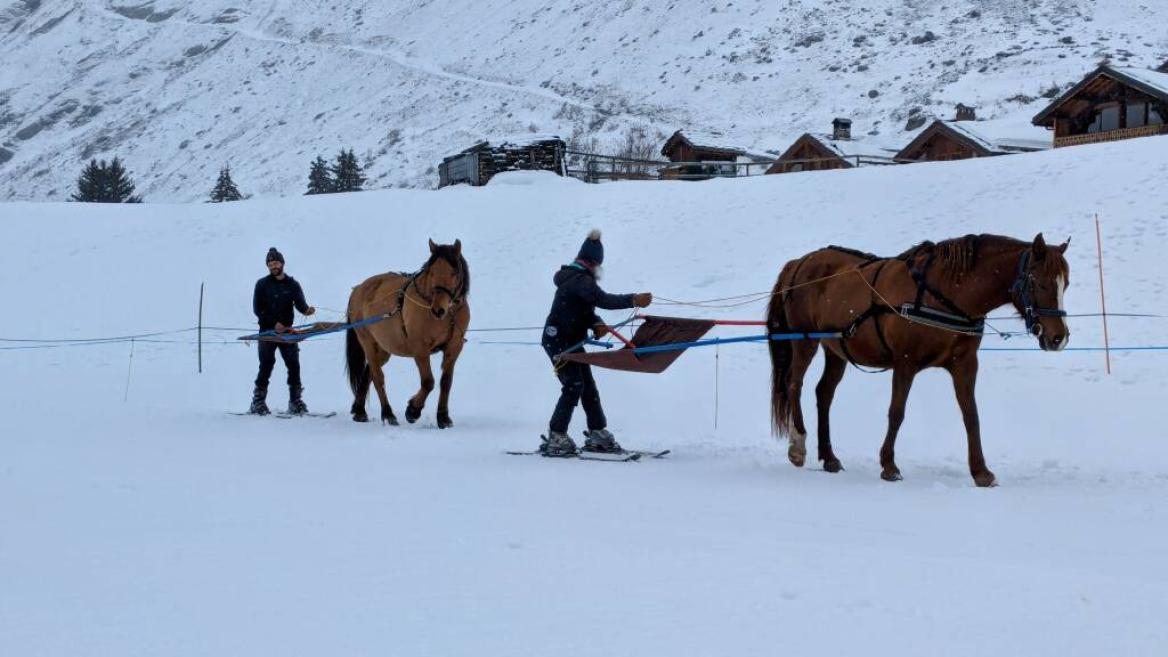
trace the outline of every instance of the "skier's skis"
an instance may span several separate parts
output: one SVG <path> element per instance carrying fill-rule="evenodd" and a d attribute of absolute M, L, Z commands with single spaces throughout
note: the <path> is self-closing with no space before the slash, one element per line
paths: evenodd
<path fill-rule="evenodd" d="M 282 419 L 288 419 L 300 417 L 323 418 L 321 419 L 334 417 L 337 413 L 333 410 L 328 412 L 321 413 L 315 412 L 309 412 L 297 414 L 284 412 L 280 412 L 274 413 L 275 416 Z"/>

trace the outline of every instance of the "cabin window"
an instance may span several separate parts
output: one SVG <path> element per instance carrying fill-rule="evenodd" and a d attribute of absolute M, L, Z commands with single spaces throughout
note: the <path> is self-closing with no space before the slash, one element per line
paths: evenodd
<path fill-rule="evenodd" d="M 1117 104 L 1112 106 L 1103 108 L 1100 112 L 1101 131 L 1108 131 L 1117 130 L 1119 127 L 1120 109 Z"/>
<path fill-rule="evenodd" d="M 1126 106 L 1126 127 L 1131 128 L 1140 127 L 1146 125 L 1147 121 L 1147 103 L 1133 103 Z"/>
<path fill-rule="evenodd" d="M 1147 125 L 1162 125 L 1164 122 L 1162 115 L 1155 109 L 1149 108 Z"/>
<path fill-rule="evenodd" d="M 789 168 L 789 172 L 800 172 L 804 170 L 804 163 L 794 163 L 796 164 L 791 164 Z"/>

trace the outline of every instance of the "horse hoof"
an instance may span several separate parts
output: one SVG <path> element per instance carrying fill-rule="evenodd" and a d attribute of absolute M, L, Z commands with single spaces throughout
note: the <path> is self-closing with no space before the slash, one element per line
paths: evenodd
<path fill-rule="evenodd" d="M 437 419 L 437 425 L 439 429 L 445 429 L 450 428 L 454 426 L 452 419 L 447 415 L 440 414 Z"/>
<path fill-rule="evenodd" d="M 405 416 L 408 423 L 413 424 L 421 417 L 421 408 L 417 408 L 412 405 L 412 403 L 408 403 L 406 409 Z"/>
<path fill-rule="evenodd" d="M 788 460 L 796 467 L 802 467 L 805 465 L 806 455 L 806 450 L 801 450 L 791 445 L 788 450 Z"/>
<path fill-rule="evenodd" d="M 382 423 L 387 424 L 391 426 L 398 426 L 399 423 L 396 417 L 390 412 L 382 412 Z"/>
<path fill-rule="evenodd" d="M 977 487 L 996 487 L 997 485 L 996 479 L 992 472 L 986 471 L 985 472 L 977 474 L 973 476 L 975 483 Z"/>
<path fill-rule="evenodd" d="M 824 461 L 823 467 L 826 472 L 833 473 L 837 473 L 843 470 L 842 463 L 837 459 L 832 458 Z"/>
<path fill-rule="evenodd" d="M 364 413 L 358 414 L 354 413 L 352 419 L 356 422 L 363 423 L 367 423 L 369 420 L 368 416 Z"/>
<path fill-rule="evenodd" d="M 899 470 L 891 469 L 882 471 L 881 476 L 882 480 L 892 482 L 901 481 L 903 478 Z"/>

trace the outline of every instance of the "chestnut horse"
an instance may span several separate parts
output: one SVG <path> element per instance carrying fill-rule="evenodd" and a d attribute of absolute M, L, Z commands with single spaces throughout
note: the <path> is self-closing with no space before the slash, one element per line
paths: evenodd
<path fill-rule="evenodd" d="M 1049 248 L 1040 233 L 1031 243 L 995 235 L 971 235 L 938 243 L 925 242 L 895 258 L 882 258 L 840 247 L 823 248 L 785 264 L 776 282 L 768 309 L 767 327 L 770 334 L 797 332 L 840 332 L 841 339 L 769 341 L 772 366 L 772 419 L 774 431 L 789 438 L 788 457 L 795 466 L 803 467 L 806 456 L 806 431 L 800 399 L 805 373 L 822 341 L 825 364 L 816 392 L 818 416 L 818 458 L 830 473 L 843 469 L 830 441 L 829 413 L 834 393 L 849 364 L 893 370 L 887 432 L 880 452 L 881 478 L 891 482 L 902 478 L 894 459 L 894 446 L 913 379 L 923 368 L 940 367 L 950 372 L 967 434 L 969 469 L 977 486 L 994 486 L 996 478 L 987 467 L 982 450 L 975 389 L 982 326 L 989 311 L 1012 302 L 1044 351 L 1062 351 L 1069 338 L 1062 298 L 1069 281 L 1069 267 L 1063 256 L 1069 243 Z"/>
<path fill-rule="evenodd" d="M 440 351 L 443 355 L 437 416 L 437 426 L 444 429 L 452 426 L 448 405 L 455 364 L 461 352 L 470 319 L 470 311 L 466 297 L 470 289 L 470 274 L 458 240 L 452 245 L 437 245 L 431 240 L 429 244 L 431 256 L 415 274 L 385 273 L 371 277 L 353 289 L 348 305 L 348 322 L 355 323 L 380 316 L 383 320 L 346 330 L 346 361 L 349 383 L 355 398 L 350 411 L 355 422 L 368 422 L 365 405 L 371 381 L 375 387 L 380 401 L 382 422 L 392 425 L 398 424 L 387 397 L 383 368 L 391 355 L 413 357 L 420 375 L 420 388 L 407 404 L 405 416 L 410 424 L 417 420 L 435 383 L 430 360 L 431 355 Z"/>

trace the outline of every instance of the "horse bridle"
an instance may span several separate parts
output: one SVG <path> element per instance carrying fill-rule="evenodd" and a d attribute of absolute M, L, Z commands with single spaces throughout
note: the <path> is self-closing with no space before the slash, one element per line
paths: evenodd
<path fill-rule="evenodd" d="M 411 286 L 412 286 L 419 297 L 431 307 L 434 301 L 434 295 L 439 292 L 446 293 L 451 300 L 451 306 L 454 307 L 460 304 L 462 299 L 454 291 L 449 289 L 444 286 L 431 286 L 431 291 L 428 297 L 417 284 L 417 279 L 427 272 L 430 267 L 426 267 L 412 277 L 405 288 L 403 288 L 403 292 Z M 460 267 L 459 278 L 461 283 L 463 275 Z"/>
<path fill-rule="evenodd" d="M 1036 336 L 1041 336 L 1043 328 L 1038 320 L 1042 317 L 1067 317 L 1067 312 L 1061 309 L 1038 306 L 1034 301 L 1034 291 L 1035 276 L 1032 265 L 1033 249 L 1025 249 L 1019 258 L 1017 275 L 1010 289 L 1010 293 L 1017 305 L 1021 307 L 1027 332 Z"/>

